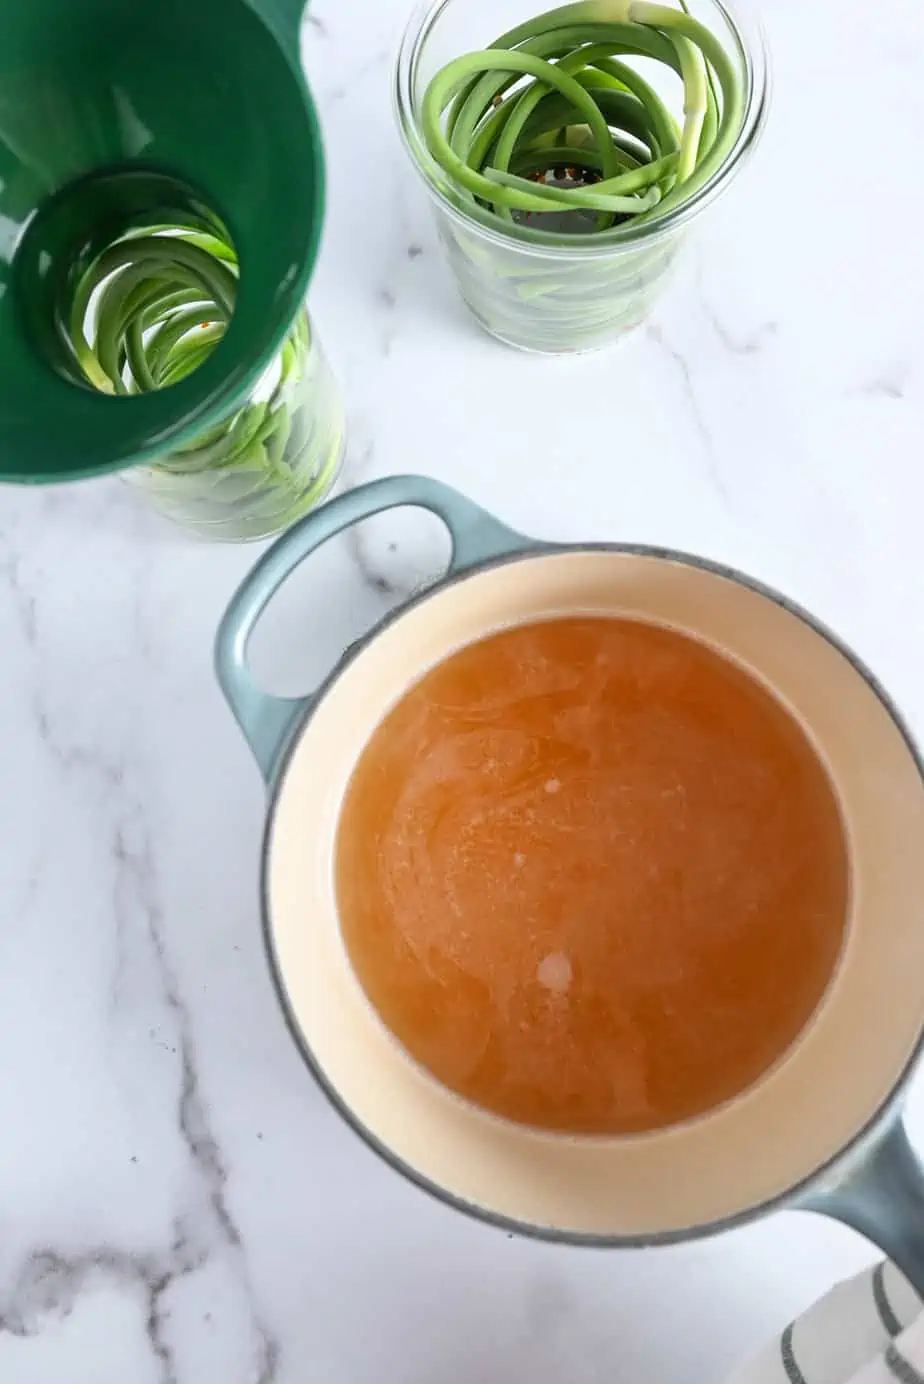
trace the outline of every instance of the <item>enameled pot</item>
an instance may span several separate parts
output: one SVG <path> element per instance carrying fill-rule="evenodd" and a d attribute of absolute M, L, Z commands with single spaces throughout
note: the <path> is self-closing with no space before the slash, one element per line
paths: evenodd
<path fill-rule="evenodd" d="M 837 1217 L 873 1238 L 924 1292 L 924 1175 L 900 1121 L 903 1098 L 921 1053 L 924 1018 L 924 771 L 908 732 L 874 676 L 830 632 L 788 600 L 735 571 L 681 553 L 620 544 L 565 546 L 537 542 L 512 531 L 461 495 L 431 479 L 395 476 L 348 493 L 293 528 L 261 560 L 233 599 L 218 634 L 217 667 L 220 684 L 270 786 L 262 871 L 263 920 L 269 962 L 289 1027 L 315 1079 L 354 1130 L 394 1168 L 447 1203 L 493 1224 L 550 1240 L 604 1246 L 652 1245 L 710 1234 L 782 1208 L 809 1209 Z M 332 864 L 340 804 L 356 760 L 383 715 L 424 672 L 460 646 L 505 626 L 568 613 L 627 616 L 670 625 L 724 651 L 773 689 L 801 722 L 829 772 L 840 801 L 850 856 L 850 913 L 843 952 L 822 1004 L 793 1047 L 771 1071 L 734 1101 L 683 1125 L 637 1137 L 574 1137 L 537 1131 L 490 1116 L 444 1089 L 406 1056 L 370 1007 L 350 967 L 338 923 Z M 448 574 L 350 648 L 322 688 L 304 699 L 278 699 L 259 691 L 247 669 L 247 645 L 260 614 L 291 571 L 325 541 L 372 514 L 403 505 L 423 506 L 446 522 L 454 546 Z"/>

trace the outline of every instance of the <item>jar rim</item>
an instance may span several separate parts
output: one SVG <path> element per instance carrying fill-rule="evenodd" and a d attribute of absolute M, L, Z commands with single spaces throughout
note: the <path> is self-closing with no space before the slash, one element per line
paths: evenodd
<path fill-rule="evenodd" d="M 431 32 L 444 11 L 460 0 L 421 0 L 404 31 L 395 66 L 393 95 L 397 120 L 406 148 L 431 197 L 455 222 L 477 231 L 484 238 L 508 249 L 514 244 L 542 256 L 590 259 L 665 239 L 690 222 L 723 193 L 755 147 L 766 124 L 771 90 L 771 73 L 768 47 L 762 23 L 738 0 L 731 6 L 724 0 L 709 0 L 733 33 L 746 84 L 745 112 L 737 139 L 726 160 L 691 197 L 659 216 L 656 210 L 642 221 L 633 221 L 592 236 L 565 235 L 513 222 L 504 224 L 476 202 L 462 199 L 451 179 L 430 154 L 418 122 L 414 92 L 418 65 Z"/>

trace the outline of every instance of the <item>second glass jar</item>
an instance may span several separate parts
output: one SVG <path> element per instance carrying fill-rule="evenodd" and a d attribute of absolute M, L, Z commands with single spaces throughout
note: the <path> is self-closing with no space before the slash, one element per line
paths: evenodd
<path fill-rule="evenodd" d="M 429 151 L 423 116 L 424 97 L 433 78 L 455 59 L 492 48 L 500 33 L 514 31 L 536 18 L 541 7 L 528 0 L 427 0 L 411 21 L 401 46 L 396 73 L 396 103 L 400 129 L 414 166 L 431 198 L 441 239 L 462 297 L 483 327 L 494 336 L 521 349 L 554 354 L 598 349 L 636 327 L 647 317 L 666 286 L 690 222 L 726 187 L 763 128 L 768 96 L 766 52 L 759 27 L 731 13 L 722 0 L 692 0 L 681 8 L 709 29 L 727 53 L 744 103 L 741 129 L 727 158 L 711 179 L 678 206 L 589 235 L 582 211 L 501 219 L 476 197 L 461 190 Z M 548 164 L 562 186 L 582 177 L 580 169 L 555 167 L 554 142 L 550 142 Z M 569 19 L 576 5 L 561 11 Z"/>

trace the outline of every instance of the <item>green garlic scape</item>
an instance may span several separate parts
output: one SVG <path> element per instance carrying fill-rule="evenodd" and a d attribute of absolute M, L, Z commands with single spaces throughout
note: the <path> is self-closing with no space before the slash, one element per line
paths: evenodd
<path fill-rule="evenodd" d="M 436 74 L 423 98 L 420 120 L 428 151 L 457 189 L 509 224 L 519 214 L 578 211 L 597 213 L 581 223 L 587 233 L 604 232 L 632 217 L 637 222 L 659 216 L 685 202 L 711 179 L 731 154 L 744 121 L 744 86 L 719 39 L 685 10 L 639 0 L 585 0 L 545 13 L 501 36 L 488 50 L 458 57 Z M 651 58 L 678 74 L 684 87 L 683 121 L 678 123 L 652 86 L 623 58 Z"/>
<path fill-rule="evenodd" d="M 317 504 L 330 489 L 343 450 L 338 411 L 323 391 L 332 389 L 323 360 L 314 352 L 309 317 L 304 309 L 297 316 L 272 367 L 245 404 L 183 446 L 132 473 L 165 512 L 206 536 L 233 539 L 259 538 L 283 528 Z M 216 235 L 160 226 L 143 234 L 128 234 L 98 257 L 75 286 L 67 330 L 74 358 L 86 382 L 104 393 L 128 395 L 169 387 L 187 377 L 217 348 L 233 316 L 238 286 L 238 265 L 232 248 Z"/>

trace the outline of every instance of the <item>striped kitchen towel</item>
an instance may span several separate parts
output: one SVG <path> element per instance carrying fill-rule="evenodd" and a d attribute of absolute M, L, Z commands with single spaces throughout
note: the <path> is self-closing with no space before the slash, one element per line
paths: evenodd
<path fill-rule="evenodd" d="M 839 1285 L 790 1326 L 753 1361 L 734 1372 L 727 1384 L 924 1384 L 924 1316 L 920 1299 L 901 1274 L 890 1264 L 883 1264 Z"/>

